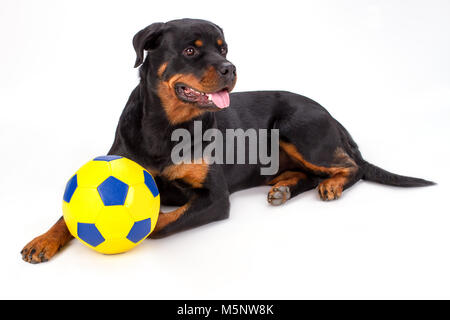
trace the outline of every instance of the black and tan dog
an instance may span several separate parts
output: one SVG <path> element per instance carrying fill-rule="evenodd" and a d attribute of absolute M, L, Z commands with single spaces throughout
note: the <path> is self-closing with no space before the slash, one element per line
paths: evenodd
<path fill-rule="evenodd" d="M 179 231 L 227 218 L 229 214 L 229 194 L 235 191 L 261 185 L 272 185 L 267 198 L 270 204 L 278 205 L 303 192 L 317 187 L 321 200 L 338 200 L 344 189 L 363 179 L 389 185 L 405 187 L 427 186 L 434 183 L 425 180 L 392 174 L 369 163 L 363 159 L 356 144 L 344 127 L 317 103 L 303 96 L 286 92 L 246 92 L 229 94 L 236 83 L 236 67 L 227 60 L 227 47 L 222 30 L 215 24 L 203 20 L 183 19 L 162 23 L 154 23 L 136 34 L 133 41 L 137 56 L 135 67 L 140 67 L 140 83 L 133 91 L 120 119 L 114 142 L 109 154 L 124 156 L 137 162 L 150 171 L 156 179 L 163 204 L 178 206 L 176 210 L 161 214 L 151 238 L 163 237 Z M 199 161 L 193 164 L 174 164 L 171 159 L 171 151 L 175 143 L 171 139 L 172 132 L 178 128 L 194 131 L 194 120 L 202 121 L 203 129 L 214 128 L 224 131 L 229 128 L 279 129 L 279 170 L 275 175 L 265 176 L 260 174 L 260 165 L 222 165 Z M 30 242 L 22 251 L 23 260 L 33 263 L 45 262 L 72 238 L 62 217 L 48 232 Z"/>

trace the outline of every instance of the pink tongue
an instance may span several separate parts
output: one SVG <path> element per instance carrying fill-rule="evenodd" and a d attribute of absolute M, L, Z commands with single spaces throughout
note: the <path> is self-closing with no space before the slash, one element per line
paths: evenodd
<path fill-rule="evenodd" d="M 224 90 L 219 92 L 213 93 L 211 94 L 211 98 L 215 105 L 221 109 L 226 108 L 229 106 L 230 102 L 229 94 L 227 90 Z"/>

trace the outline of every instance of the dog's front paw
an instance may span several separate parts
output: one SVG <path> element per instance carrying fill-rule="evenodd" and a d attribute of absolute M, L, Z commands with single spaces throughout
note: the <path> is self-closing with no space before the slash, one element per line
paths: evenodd
<path fill-rule="evenodd" d="M 60 241 L 55 237 L 49 236 L 48 234 L 44 234 L 34 239 L 24 247 L 25 248 L 21 251 L 22 259 L 27 262 L 34 264 L 46 262 L 57 253 L 60 247 Z"/>
<path fill-rule="evenodd" d="M 278 206 L 286 202 L 291 196 L 290 190 L 288 186 L 280 186 L 278 187 L 274 187 L 269 191 L 268 196 L 268 203 L 274 206 Z"/>

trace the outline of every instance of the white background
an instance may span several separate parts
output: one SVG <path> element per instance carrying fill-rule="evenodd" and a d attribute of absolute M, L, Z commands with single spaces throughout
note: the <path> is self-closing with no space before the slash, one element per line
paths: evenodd
<path fill-rule="evenodd" d="M 0 7 L 0 251 L 0 298 L 298 298 L 450 298 L 449 138 L 450 102 L 450 1 L 444 1 L 225 1 L 36 1 L 2 0 Z M 436 180 L 439 186 L 404 190 L 360 181 L 337 202 L 326 203 L 319 200 L 316 191 L 307 192 L 282 207 L 269 207 L 266 201 L 267 186 L 233 194 L 230 219 L 159 240 L 149 240 L 127 254 L 112 256 L 99 255 L 74 241 L 51 261 L 40 265 L 31 265 L 22 261 L 19 252 L 29 240 L 47 230 L 61 215 L 62 195 L 66 180 L 85 162 L 107 152 L 112 142 L 118 119 L 130 93 L 138 82 L 131 39 L 136 32 L 151 23 L 184 17 L 206 18 L 223 27 L 229 47 L 229 58 L 238 67 L 237 91 L 275 89 L 298 92 L 320 102 L 352 133 L 366 159 L 394 172 Z"/>

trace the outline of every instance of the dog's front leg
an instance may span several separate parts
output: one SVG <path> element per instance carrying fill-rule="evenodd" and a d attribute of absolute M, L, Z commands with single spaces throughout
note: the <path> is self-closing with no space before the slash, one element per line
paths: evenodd
<path fill-rule="evenodd" d="M 201 188 L 193 188 L 191 194 L 189 201 L 184 205 L 173 211 L 165 213 L 160 213 L 155 229 L 149 237 L 152 238 L 161 238 L 177 232 L 189 229 L 206 224 L 210 222 L 221 220 L 228 218 L 230 205 L 229 200 L 229 194 L 225 180 L 222 174 L 217 176 L 208 178 L 208 182 Z"/>
<path fill-rule="evenodd" d="M 29 243 L 25 246 L 21 252 L 23 260 L 27 262 L 35 264 L 36 263 L 46 262 L 57 253 L 59 249 L 69 242 L 73 237 L 70 233 L 62 216 L 46 233 L 34 239 Z"/>
<path fill-rule="evenodd" d="M 195 194 L 188 203 L 173 211 L 165 213 L 160 213 L 155 229 L 149 237 L 153 239 L 162 238 L 177 232 L 189 229 L 212 222 L 228 218 L 229 214 L 229 200 L 228 196 L 213 198 L 207 195 L 201 195 Z"/>

